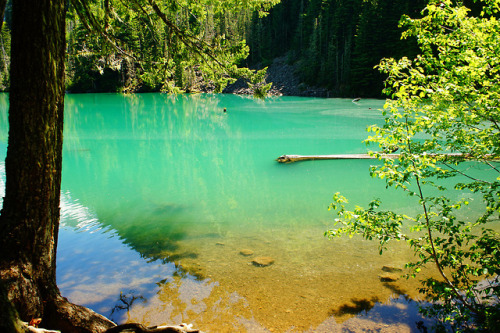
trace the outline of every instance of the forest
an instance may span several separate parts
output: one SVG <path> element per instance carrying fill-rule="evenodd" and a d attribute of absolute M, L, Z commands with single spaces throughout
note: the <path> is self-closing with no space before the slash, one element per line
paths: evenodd
<path fill-rule="evenodd" d="M 301 78 L 306 84 L 329 88 L 333 96 L 348 97 L 358 96 L 367 97 L 380 97 L 384 78 L 373 68 L 383 57 L 391 57 L 414 56 L 417 51 L 415 40 L 401 40 L 401 30 L 397 25 L 403 14 L 413 17 L 417 17 L 427 1 L 416 1 L 404 0 L 395 5 L 393 1 L 366 1 L 360 0 L 336 1 L 314 0 L 310 1 L 296 0 L 285 0 L 280 4 L 273 8 L 268 16 L 260 19 L 254 19 L 248 37 L 250 49 L 249 64 L 268 63 L 277 57 L 287 55 L 290 62 L 295 63 Z"/>
<path fill-rule="evenodd" d="M 161 91 L 170 92 L 213 91 L 218 92 L 235 77 L 246 77 L 237 67 L 262 68 L 271 64 L 275 58 L 284 57 L 295 69 L 300 81 L 307 85 L 327 88 L 331 97 L 381 97 L 384 77 L 373 68 L 384 57 L 413 57 L 417 52 L 416 42 L 410 39 L 402 40 L 398 23 L 403 15 L 418 17 L 427 0 L 400 0 L 396 6 L 393 1 L 381 0 L 374 1 L 358 0 L 341 1 L 327 0 L 285 0 L 262 2 L 260 10 L 244 7 L 227 10 L 214 8 L 207 4 L 201 4 L 193 11 L 181 2 L 173 1 L 168 5 L 168 15 L 180 30 L 190 31 L 190 37 L 203 42 L 216 54 L 218 49 L 227 48 L 237 51 L 223 65 L 223 75 L 214 74 L 207 67 L 214 68 L 213 61 L 184 47 L 173 27 L 165 28 L 160 24 L 161 18 L 142 12 L 136 1 L 114 3 L 111 10 L 108 1 L 91 1 L 88 6 L 95 15 L 86 21 L 76 14 L 80 8 L 69 8 L 67 15 L 66 89 L 70 92 L 140 92 Z M 11 16 L 11 2 L 6 7 L 5 21 L 0 38 L 0 90 L 9 90 L 9 63 Z M 103 25 L 103 31 L 88 32 L 93 20 Z"/>
<path fill-rule="evenodd" d="M 173 1 L 169 6 L 169 15 L 179 28 L 191 32 L 191 36 L 202 41 L 216 53 L 218 48 L 226 48 L 238 51 L 224 65 L 225 69 L 222 77 L 203 67 L 212 67 L 209 60 L 187 50 L 175 34 L 175 29 L 164 29 L 160 23 L 161 19 L 142 12 L 136 2 L 113 4 L 113 13 L 106 15 L 106 1 L 91 1 L 89 7 L 106 31 L 104 36 L 100 30 L 89 33 L 89 22 L 84 22 L 76 13 L 78 8 L 69 9 L 66 20 L 67 28 L 66 87 L 69 92 L 149 92 L 153 91 L 176 92 L 219 92 L 235 77 L 247 77 L 244 73 L 228 69 L 227 65 L 254 68 L 262 68 L 271 64 L 275 58 L 283 57 L 294 67 L 301 82 L 308 85 L 328 89 L 330 97 L 382 97 L 384 76 L 373 68 L 383 58 L 415 57 L 418 49 L 414 39 L 401 39 L 400 19 L 404 15 L 417 18 L 428 1 L 424 0 L 399 0 L 396 6 L 392 0 L 351 0 L 347 1 L 317 0 L 275 0 L 264 2 L 260 11 L 244 6 L 230 10 L 215 9 L 203 3 L 193 12 L 180 2 Z M 6 10 L 5 20 L 0 37 L 0 91 L 7 91 L 9 86 L 10 16 L 11 5 L 9 0 Z M 472 9 L 476 4 L 472 0 L 464 2 Z"/>

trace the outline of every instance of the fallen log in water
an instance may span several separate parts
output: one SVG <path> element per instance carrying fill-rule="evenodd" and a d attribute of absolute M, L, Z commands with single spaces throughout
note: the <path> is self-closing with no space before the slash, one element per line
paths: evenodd
<path fill-rule="evenodd" d="M 377 159 L 377 157 L 366 154 L 337 154 L 333 155 L 282 155 L 275 160 L 281 163 L 290 163 L 299 161 L 316 160 L 324 160 L 347 159 Z M 400 154 L 381 154 L 382 158 L 398 158 Z"/>
<path fill-rule="evenodd" d="M 316 160 L 327 160 L 350 159 L 378 159 L 378 157 L 367 154 L 336 154 L 332 155 L 282 155 L 275 160 L 281 163 L 291 163 L 299 161 Z M 399 158 L 400 154 L 389 153 L 387 154 L 382 153 L 379 157 L 384 159 L 389 158 L 395 159 Z M 461 157 L 468 158 L 472 157 L 468 154 L 456 153 L 448 153 L 444 156 L 451 157 Z M 485 159 L 497 159 L 492 154 L 488 154 L 482 157 Z M 429 154 L 429 156 L 436 155 L 438 154 Z"/>

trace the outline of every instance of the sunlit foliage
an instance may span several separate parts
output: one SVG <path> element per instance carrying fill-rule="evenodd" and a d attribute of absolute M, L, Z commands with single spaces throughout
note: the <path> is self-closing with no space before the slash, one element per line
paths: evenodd
<path fill-rule="evenodd" d="M 385 92 L 390 96 L 384 108 L 385 126 L 370 126 L 371 135 L 365 142 L 379 146 L 378 151 L 397 150 L 399 159 L 385 158 L 381 152 L 371 152 L 384 162 L 371 168 L 371 176 L 384 179 L 387 187 L 394 187 L 415 198 L 421 210 L 415 215 L 380 210 L 381 202 L 375 199 L 367 208 L 357 207 L 351 211 L 345 197 L 336 193 L 332 207 L 338 215 L 337 228 L 326 232 L 331 237 L 343 234 L 360 234 L 365 238 L 379 240 L 382 252 L 390 240 L 404 240 L 415 251 L 416 261 L 407 264 L 412 276 L 417 276 L 427 263 L 436 266 L 440 277 L 423 280 L 422 290 L 433 304 L 422 309 L 424 314 L 434 317 L 460 331 L 475 330 L 493 331 L 500 326 L 500 280 L 500 235 L 492 228 L 498 227 L 500 208 L 500 43 L 499 0 L 482 1 L 482 10 L 474 17 L 468 8 L 449 0 L 430 2 L 420 19 L 403 18 L 401 22 L 407 29 L 403 37 L 417 37 L 421 54 L 414 59 L 383 59 L 378 68 L 387 75 Z M 478 198 L 474 204 L 474 209 L 468 209 L 472 205 L 471 198 Z"/>
<path fill-rule="evenodd" d="M 244 39 L 249 17 L 255 12 L 263 16 L 278 0 L 221 1 L 205 0 L 192 1 L 188 0 L 166 1 L 143 0 L 121 1 L 106 0 L 100 1 L 85 1 L 75 0 L 70 2 L 68 14 L 68 87 L 76 91 L 159 91 L 174 92 L 191 91 L 209 84 L 211 89 L 219 91 L 236 77 L 251 78 L 252 72 L 238 65 L 247 57 L 249 51 Z"/>

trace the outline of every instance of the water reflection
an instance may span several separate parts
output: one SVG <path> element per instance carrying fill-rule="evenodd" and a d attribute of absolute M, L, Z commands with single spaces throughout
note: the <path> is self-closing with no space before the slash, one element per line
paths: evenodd
<path fill-rule="evenodd" d="M 351 318 L 357 312 L 331 311 L 339 301 L 331 296 L 340 297 L 340 302 L 351 302 L 350 295 L 381 295 L 379 290 L 371 290 L 367 285 L 360 293 L 352 289 L 351 279 L 355 278 L 355 284 L 366 284 L 366 277 L 347 273 L 351 268 L 336 264 L 338 273 L 332 275 L 331 268 L 325 267 L 319 272 L 314 272 L 311 267 L 326 265 L 324 258 L 314 258 L 313 254 L 320 251 L 313 248 L 305 256 L 311 256 L 310 264 L 304 264 L 302 258 L 282 258 L 275 254 L 279 264 L 265 268 L 257 268 L 238 253 L 240 239 L 215 243 L 216 255 L 210 258 L 180 258 L 178 263 L 142 260 L 135 251 L 121 241 L 115 231 L 94 224 L 93 214 L 87 214 L 88 224 L 82 220 L 83 214 L 73 214 L 80 217 L 76 231 L 66 227 L 61 229 L 60 257 L 58 268 L 58 282 L 64 294 L 73 301 L 88 305 L 118 321 L 139 321 L 150 324 L 193 322 L 208 331 L 265 331 L 264 327 L 284 332 L 293 326 L 296 331 L 304 331 L 323 322 L 334 315 L 336 320 L 329 323 L 327 331 L 335 324 Z M 337 247 L 333 252 L 325 251 L 325 256 L 346 254 Z M 78 208 L 78 204 L 72 204 L 67 207 Z M 293 272 L 303 266 L 301 273 Z M 79 208 L 80 213 L 90 211 Z M 360 307 L 361 312 L 369 309 Z"/>
<path fill-rule="evenodd" d="M 265 282 L 266 278 L 250 275 L 244 280 L 235 279 L 231 282 L 226 280 L 218 281 L 212 277 L 199 279 L 178 269 L 175 265 L 161 264 L 157 261 L 145 261 L 138 257 L 137 253 L 119 241 L 117 237 L 109 237 L 112 232 L 101 229 L 89 229 L 81 230 L 63 227 L 60 249 L 70 261 L 64 259 L 60 260 L 58 270 L 58 284 L 65 295 L 72 301 L 88 305 L 118 322 L 131 321 L 140 321 L 147 324 L 178 323 L 187 321 L 201 327 L 206 331 L 223 332 L 237 331 L 266 332 L 270 329 L 277 331 L 312 331 L 316 332 L 355 331 L 370 329 L 398 332 L 417 332 L 415 323 L 422 320 L 417 314 L 415 302 L 400 297 L 383 304 L 387 301 L 378 302 L 377 295 L 367 299 L 345 299 L 346 305 L 339 307 L 325 307 L 314 290 L 303 290 L 298 303 L 286 301 L 286 297 L 276 304 L 272 297 L 283 292 L 290 294 L 297 285 L 291 285 L 289 290 L 269 290 L 253 295 L 249 292 L 238 293 L 238 284 L 261 284 L 260 288 L 266 289 Z M 320 312 L 319 321 L 313 323 L 308 316 L 313 312 Z M 305 311 L 299 303 L 303 303 L 311 311 Z M 93 243 L 92 248 L 88 248 L 87 240 Z M 85 258 L 93 258 L 88 263 Z M 325 304 L 334 304 L 331 300 Z"/>
<path fill-rule="evenodd" d="M 326 210 L 333 192 L 339 191 L 362 202 L 370 201 L 374 192 L 384 196 L 392 207 L 411 209 L 411 203 L 384 188 L 384 184 L 371 181 L 367 171 L 371 161 L 323 161 L 284 166 L 273 161 L 283 153 L 316 154 L 364 152 L 367 148 L 359 142 L 365 137 L 364 126 L 382 120 L 365 106 L 355 105 L 348 100 L 277 99 L 264 102 L 235 96 L 171 96 L 156 94 L 125 96 L 104 94 L 68 96 L 66 102 L 62 211 L 58 259 L 58 283 L 64 295 L 74 302 L 86 305 L 118 321 L 139 321 L 149 325 L 188 322 L 207 331 L 335 331 L 356 320 L 367 321 L 378 327 L 368 315 L 405 287 L 408 295 L 415 296 L 415 285 L 398 280 L 389 286 L 378 279 L 383 265 L 403 266 L 410 254 L 397 244 L 385 256 L 379 257 L 376 244 L 357 239 L 326 240 L 322 234 L 331 224 L 332 217 Z M 250 262 L 257 256 L 273 257 L 274 265 L 258 268 Z M 381 322 L 390 322 L 390 316 L 380 310 Z M 251 249 L 253 256 L 242 256 L 241 249 Z"/>

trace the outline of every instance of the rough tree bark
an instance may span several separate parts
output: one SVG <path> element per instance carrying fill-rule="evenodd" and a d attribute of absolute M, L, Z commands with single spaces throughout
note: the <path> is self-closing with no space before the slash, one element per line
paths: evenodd
<path fill-rule="evenodd" d="M 5 165 L 6 175 L 6 190 L 0 218 L 0 289 L 2 287 L 23 321 L 41 317 L 43 327 L 59 329 L 65 332 L 98 332 L 115 325 L 103 317 L 85 308 L 71 304 L 61 296 L 56 285 L 56 250 L 58 234 L 62 156 L 64 92 L 65 22 L 65 0 L 14 0 L 12 15 L 11 71 L 8 151 Z"/>

